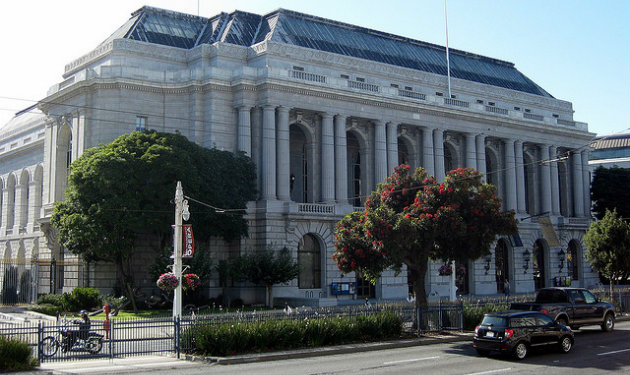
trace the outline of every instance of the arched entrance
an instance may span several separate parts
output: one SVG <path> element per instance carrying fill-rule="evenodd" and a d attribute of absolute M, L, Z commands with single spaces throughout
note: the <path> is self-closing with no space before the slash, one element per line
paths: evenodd
<path fill-rule="evenodd" d="M 495 249 L 495 277 L 496 283 L 497 293 L 505 293 L 505 281 L 510 279 L 509 270 L 508 245 L 504 239 L 498 239 Z"/>
<path fill-rule="evenodd" d="M 545 287 L 546 274 L 545 265 L 545 245 L 540 239 L 535 242 L 533 249 L 533 274 L 535 289 L 538 290 Z"/>
<path fill-rule="evenodd" d="M 580 260 L 579 251 L 579 243 L 575 240 L 571 240 L 568 247 L 567 252 L 567 267 L 570 278 L 573 281 L 578 281 L 579 279 Z"/>
<path fill-rule="evenodd" d="M 318 240 L 312 234 L 305 234 L 300 240 L 298 246 L 298 262 L 300 269 L 298 277 L 298 285 L 300 289 L 317 289 L 321 288 L 321 273 L 322 269 L 321 264 L 321 248 Z"/>

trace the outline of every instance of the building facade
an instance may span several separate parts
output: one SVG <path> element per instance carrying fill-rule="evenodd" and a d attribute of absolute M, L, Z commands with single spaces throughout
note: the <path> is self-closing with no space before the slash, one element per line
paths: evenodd
<path fill-rule="evenodd" d="M 366 298 L 405 299 L 409 292 L 406 275 L 386 271 L 374 287 L 354 275 L 342 275 L 332 260 L 335 223 L 346 214 L 361 208 L 364 198 L 401 163 L 426 169 L 440 181 L 451 168 L 472 167 L 484 173 L 488 182 L 496 184 L 506 209 L 516 210 L 520 236 L 498 239 L 490 257 L 462 265 L 467 271 L 458 278 L 458 294 L 490 295 L 503 292 L 503 279 L 509 279 L 512 293 L 524 293 L 568 279 L 575 285 L 589 287 L 598 283 L 597 276 L 585 261 L 583 236 L 589 226 L 589 198 L 588 145 L 593 136 L 585 123 L 574 121 L 572 103 L 555 98 L 519 72 L 512 63 L 450 49 L 450 86 L 447 77 L 445 47 L 282 9 L 263 16 L 239 11 L 205 18 L 144 6 L 97 48 L 66 65 L 63 81 L 53 86 L 36 108 L 20 114 L 2 128 L 0 139 L 0 177 L 2 184 L 2 220 L 0 238 L 5 264 L 24 264 L 4 267 L 5 283 L 22 295 L 19 279 L 28 270 L 33 285 L 29 295 L 66 291 L 76 286 L 111 287 L 112 269 L 104 264 L 87 264 L 59 248 L 49 221 L 55 202 L 63 199 L 70 162 L 80 156 L 84 150 L 133 131 L 147 129 L 180 133 L 202 146 L 248 153 L 257 165 L 259 197 L 248 205 L 249 236 L 234 244 L 213 243 L 207 248 L 217 260 L 265 246 L 288 247 L 301 267 L 300 277 L 289 284 L 274 287 L 274 295 L 281 300 L 313 304 L 338 304 Z M 439 262 L 433 263 L 426 280 L 426 290 L 434 295 L 448 295 L 448 279 L 438 274 Z M 238 293 L 246 302 L 257 300 L 258 291 L 242 287 Z M 356 293 L 340 293 L 333 286 L 357 282 Z M 210 294 L 221 293 L 217 281 L 208 286 Z M 155 283 L 144 278 L 136 282 L 147 288 Z"/>

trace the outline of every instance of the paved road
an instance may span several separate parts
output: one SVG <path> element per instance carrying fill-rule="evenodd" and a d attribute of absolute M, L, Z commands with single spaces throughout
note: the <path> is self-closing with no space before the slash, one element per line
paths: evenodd
<path fill-rule="evenodd" d="M 576 344 L 572 352 L 565 355 L 554 351 L 540 352 L 522 361 L 516 361 L 500 357 L 482 358 L 477 355 L 469 341 L 354 353 L 335 354 L 319 357 L 287 359 L 263 362 L 256 362 L 225 366 L 215 363 L 181 361 L 173 358 L 161 357 L 147 357 L 108 361 L 93 361 L 70 364 L 47 364 L 41 369 L 59 375 L 80 374 L 110 374 L 117 373 L 185 375 L 207 374 L 234 375 L 273 374 L 307 374 L 311 375 L 330 374 L 438 374 L 451 375 L 522 374 L 626 374 L 630 374 L 630 322 L 617 322 L 616 330 L 611 333 L 603 333 L 597 328 L 584 328 L 576 333 Z"/>

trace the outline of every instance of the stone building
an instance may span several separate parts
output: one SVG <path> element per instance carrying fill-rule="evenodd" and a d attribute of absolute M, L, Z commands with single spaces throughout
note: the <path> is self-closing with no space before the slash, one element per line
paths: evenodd
<path fill-rule="evenodd" d="M 275 297 L 299 303 L 336 304 L 364 298 L 407 299 L 409 290 L 405 274 L 384 273 L 375 287 L 352 275 L 342 275 L 332 260 L 334 224 L 344 215 L 361 207 L 363 199 L 400 163 L 423 167 L 442 181 L 446 171 L 459 167 L 475 167 L 497 186 L 506 208 L 516 210 L 521 235 L 498 239 L 491 256 L 463 265 L 468 271 L 458 279 L 458 293 L 481 295 L 502 293 L 504 277 L 510 280 L 512 293 L 525 293 L 555 283 L 557 276 L 572 279 L 573 285 L 590 287 L 599 281 L 584 259 L 583 236 L 589 225 L 588 145 L 593 136 L 585 123 L 574 121 L 572 103 L 554 98 L 508 62 L 450 49 L 450 86 L 447 80 L 446 49 L 437 45 L 282 9 L 263 16 L 239 11 L 206 18 L 144 6 L 98 47 L 66 65 L 62 81 L 52 87 L 44 100 L 3 126 L 0 135 L 0 179 L 2 190 L 0 244 L 4 257 L 4 285 L 22 296 L 29 277 L 32 281 L 29 294 L 67 291 L 81 284 L 111 289 L 111 268 L 102 264 L 86 264 L 59 247 L 48 222 L 55 202 L 63 199 L 69 163 L 91 147 L 136 130 L 177 131 L 202 146 L 248 153 L 256 163 L 260 196 L 248 206 L 250 236 L 232 244 L 213 243 L 208 248 L 217 260 L 264 245 L 288 246 L 302 267 L 299 278 L 288 285 L 274 288 Z M 438 275 L 438 262 L 434 263 L 426 280 L 427 291 L 448 296 L 447 279 Z M 258 293 L 243 287 L 241 297 L 252 302 Z M 221 292 L 215 280 L 208 287 L 211 295 Z M 155 282 L 142 278 L 138 282 L 146 288 Z"/>

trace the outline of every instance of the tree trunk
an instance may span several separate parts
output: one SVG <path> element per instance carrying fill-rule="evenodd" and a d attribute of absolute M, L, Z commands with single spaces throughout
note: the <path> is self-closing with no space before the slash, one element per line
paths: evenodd
<path fill-rule="evenodd" d="M 609 279 L 609 290 L 611 301 L 611 302 L 614 306 L 615 301 L 614 296 L 614 280 L 616 277 L 615 278 L 612 274 L 611 277 Z"/>
<path fill-rule="evenodd" d="M 128 279 L 127 272 L 126 274 L 124 264 L 119 260 L 118 265 L 120 274 L 120 278 L 123 287 L 126 292 L 133 309 L 134 313 L 138 311 L 135 297 L 132 286 Z"/>
<path fill-rule="evenodd" d="M 273 285 L 267 285 L 266 288 L 267 300 L 267 304 L 269 308 L 273 308 L 273 289 L 272 291 Z"/>
<path fill-rule="evenodd" d="M 422 257 L 417 263 L 408 263 L 407 265 L 411 275 L 415 297 L 415 304 L 413 322 L 413 327 L 419 331 L 422 327 L 424 322 L 426 322 L 426 316 L 422 315 L 422 322 L 417 320 L 419 311 L 422 311 L 422 307 L 427 305 L 427 296 L 424 284 L 424 281 L 428 266 L 428 257 Z"/>

